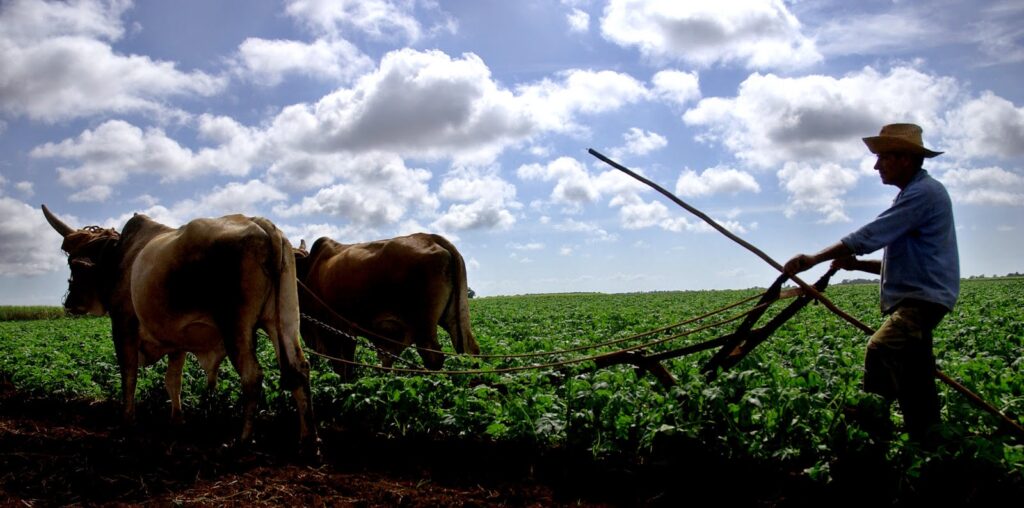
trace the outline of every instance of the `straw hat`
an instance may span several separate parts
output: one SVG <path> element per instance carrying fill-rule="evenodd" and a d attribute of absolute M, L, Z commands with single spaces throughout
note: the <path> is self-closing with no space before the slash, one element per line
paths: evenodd
<path fill-rule="evenodd" d="M 890 124 L 883 127 L 878 136 L 862 138 L 864 142 L 872 153 L 906 152 L 921 155 L 926 158 L 932 158 L 943 153 L 928 149 L 923 146 L 922 135 L 922 128 L 914 124 Z"/>

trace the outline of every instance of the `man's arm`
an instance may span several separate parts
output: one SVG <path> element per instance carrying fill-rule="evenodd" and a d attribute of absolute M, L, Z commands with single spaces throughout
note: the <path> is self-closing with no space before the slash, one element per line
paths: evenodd
<path fill-rule="evenodd" d="M 842 242 L 837 243 L 813 255 L 799 254 L 790 259 L 784 266 L 784 272 L 790 275 L 797 274 L 813 267 L 822 262 L 829 260 L 846 257 L 852 257 L 853 251 Z"/>
<path fill-rule="evenodd" d="M 831 267 L 846 270 L 857 271 L 861 271 L 878 275 L 881 271 L 881 260 L 861 260 L 851 255 L 837 257 L 832 262 Z"/>

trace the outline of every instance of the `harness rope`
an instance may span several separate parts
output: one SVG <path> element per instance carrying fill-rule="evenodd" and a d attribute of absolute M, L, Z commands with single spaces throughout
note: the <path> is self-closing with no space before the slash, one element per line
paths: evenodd
<path fill-rule="evenodd" d="M 572 348 L 550 351 L 542 351 L 526 353 L 504 354 L 483 354 L 471 355 L 475 358 L 486 359 L 500 359 L 527 358 L 545 356 L 553 356 L 603 347 L 623 343 L 664 332 L 672 329 L 691 324 L 734 308 L 764 296 L 762 292 L 693 318 L 648 331 L 624 337 Z M 301 315 L 321 327 L 352 340 L 356 340 L 361 336 L 366 338 L 406 347 L 408 346 L 404 343 L 369 330 L 346 318 L 334 310 L 306 285 L 302 281 L 298 281 L 300 287 L 310 295 L 332 318 L 341 322 L 347 327 L 360 331 L 360 336 L 354 335 L 335 328 L 308 314 Z M 450 353 L 413 344 L 415 348 L 420 351 L 444 354 Z M 795 296 L 795 292 L 791 291 L 782 294 L 772 301 Z M 395 356 L 389 352 L 381 351 L 372 341 L 366 343 L 376 351 Z M 731 318 L 718 324 L 730 322 L 738 318 Z M 663 341 L 654 341 L 654 345 Z M 747 312 L 753 312 L 756 308 Z"/>
<path fill-rule="evenodd" d="M 550 363 L 494 369 L 479 369 L 452 371 L 443 370 L 435 371 L 418 368 L 399 368 L 367 364 L 309 349 L 310 354 L 323 357 L 342 364 L 401 374 L 473 375 L 486 374 L 498 374 L 555 368 L 590 362 L 607 365 L 615 364 L 617 359 L 646 348 L 659 345 L 746 318 L 741 327 L 734 333 L 699 343 L 656 353 L 659 358 L 675 357 L 730 343 L 730 350 L 743 339 L 767 308 L 777 301 L 798 296 L 806 297 L 801 289 L 779 291 L 784 278 L 779 278 L 769 290 L 702 314 L 685 321 L 627 337 L 571 348 L 552 351 L 542 351 L 534 353 L 474 355 L 478 357 L 515 358 L 561 354 L 616 344 L 665 332 L 729 310 L 757 298 L 762 300 L 750 309 L 736 313 L 723 320 L 661 338 L 611 351 Z M 330 312 L 334 319 L 360 330 L 364 330 L 337 312 L 308 288 L 300 282 L 301 287 L 320 305 Z M 304 320 L 351 340 L 357 340 L 357 336 L 339 330 L 303 312 Z M 379 339 L 406 346 L 402 343 L 369 331 Z M 396 355 L 387 353 L 407 365 L 411 363 Z M 373 342 L 366 338 L 372 349 L 382 352 Z"/>
<path fill-rule="evenodd" d="M 450 375 L 483 374 L 495 374 L 552 368 L 576 364 L 599 359 L 612 355 L 621 354 L 639 350 L 665 343 L 680 338 L 736 321 L 769 305 L 763 304 L 746 311 L 732 316 L 723 320 L 705 325 L 667 337 L 605 353 L 596 354 L 572 359 L 546 363 L 493 369 L 447 370 L 431 370 L 415 368 L 397 368 L 363 363 L 332 356 L 314 351 L 309 351 L 311 354 L 350 365 L 366 367 L 389 372 L 404 373 Z M 717 338 L 698 345 L 711 344 L 706 347 L 713 347 L 721 343 L 721 338 Z M 565 351 L 545 353 L 551 355 Z M 502 355 L 493 355 L 494 358 Z"/>

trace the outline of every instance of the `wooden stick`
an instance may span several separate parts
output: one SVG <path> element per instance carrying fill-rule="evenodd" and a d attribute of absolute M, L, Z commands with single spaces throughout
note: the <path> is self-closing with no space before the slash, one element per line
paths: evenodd
<path fill-rule="evenodd" d="M 782 266 L 772 258 L 756 247 L 731 232 L 702 212 L 686 203 L 670 192 L 653 182 L 608 158 L 593 149 L 589 149 L 589 153 L 608 164 L 653 188 L 680 206 L 702 219 L 709 225 L 756 255 L 772 266 L 781 273 L 785 273 Z M 802 289 L 839 316 L 868 334 L 874 334 L 873 329 L 839 309 L 826 297 L 813 287 L 802 280 L 794 274 L 787 276 Z"/>
<path fill-rule="evenodd" d="M 786 273 L 781 265 L 762 251 L 726 229 L 701 211 L 686 203 L 672 193 L 650 180 L 619 164 L 593 149 L 588 149 L 589 153 L 604 162 L 654 189 L 680 206 L 703 220 L 709 225 L 759 257 L 780 272 Z M 1024 428 L 1019 424 L 977 395 L 936 368 L 936 376 L 945 383 L 966 396 L 979 407 L 991 413 L 1010 425 L 1024 435 Z M 839 309 L 826 297 L 815 288 L 807 284 L 794 274 L 787 276 L 809 295 L 817 300 L 834 313 L 869 335 L 874 334 L 874 329 Z"/>

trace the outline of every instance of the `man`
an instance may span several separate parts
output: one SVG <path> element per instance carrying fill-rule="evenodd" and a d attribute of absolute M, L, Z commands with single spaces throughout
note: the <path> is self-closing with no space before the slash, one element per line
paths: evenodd
<path fill-rule="evenodd" d="M 880 292 L 881 311 L 889 317 L 869 340 L 865 357 L 864 390 L 882 396 L 889 404 L 898 399 L 908 433 L 917 441 L 925 438 L 930 427 L 940 422 L 940 408 L 934 379 L 935 361 L 932 349 L 932 331 L 955 304 L 959 291 L 959 260 L 951 202 L 945 187 L 922 168 L 923 160 L 942 154 L 923 147 L 921 127 L 911 124 L 891 124 L 882 128 L 878 136 L 862 138 L 869 150 L 878 156 L 874 168 L 878 170 L 883 184 L 897 186 L 900 190 L 891 207 L 871 222 L 845 237 L 839 242 L 813 255 L 800 254 L 789 260 L 784 267 L 785 273 L 796 274 L 830 259 L 836 268 L 869 272 L 881 275 Z M 861 260 L 853 256 L 872 252 L 884 248 L 882 260 Z"/>

